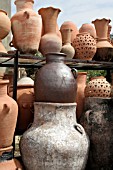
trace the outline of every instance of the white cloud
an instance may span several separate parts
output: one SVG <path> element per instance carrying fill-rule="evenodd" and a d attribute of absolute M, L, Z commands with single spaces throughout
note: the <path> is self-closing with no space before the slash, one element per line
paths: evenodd
<path fill-rule="evenodd" d="M 97 18 L 109 18 L 112 22 L 113 16 L 113 0 L 97 0 L 93 1 L 89 0 L 81 0 L 83 1 L 77 0 L 68 0 L 70 1 L 62 0 L 56 0 L 58 1 L 52 0 L 35 0 L 34 6 L 34 10 L 37 12 L 40 8 L 49 6 L 53 6 L 61 9 L 62 10 L 58 17 L 58 22 L 59 26 L 65 21 L 69 20 L 74 22 L 78 27 L 78 28 L 84 23 L 91 23 L 91 21 Z M 16 12 L 16 8 L 14 4 L 14 0 L 12 0 L 12 15 Z M 112 26 L 112 23 L 111 24 Z"/>

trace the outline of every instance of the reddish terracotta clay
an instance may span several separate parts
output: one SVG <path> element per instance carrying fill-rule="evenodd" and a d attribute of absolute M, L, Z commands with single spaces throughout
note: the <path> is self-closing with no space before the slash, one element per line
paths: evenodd
<path fill-rule="evenodd" d="M 6 161 L 0 163 L 0 170 L 24 170 L 23 166 L 22 165 L 18 160 L 14 158 L 14 159 Z"/>
<path fill-rule="evenodd" d="M 71 58 L 73 58 L 75 54 L 75 50 L 73 46 L 71 44 L 71 34 L 72 30 L 70 29 L 63 29 L 61 30 L 62 38 L 62 43 L 63 43 L 62 47 L 61 52 L 66 54 L 66 57 Z"/>
<path fill-rule="evenodd" d="M 33 11 L 33 6 L 34 0 L 16 0 L 15 3 L 15 4 L 17 8 L 17 12 L 11 19 L 12 28 L 13 38 L 12 44 L 13 44 L 15 48 L 16 48 L 23 53 L 30 53 L 34 54 L 38 51 L 40 39 L 41 37 L 42 26 L 42 22 L 41 18 L 37 13 Z"/>
<path fill-rule="evenodd" d="M 91 22 L 94 24 L 96 30 L 97 38 L 97 43 L 96 44 L 97 48 L 108 47 L 113 48 L 111 44 L 110 42 L 109 44 L 107 33 L 108 35 L 108 26 L 111 21 L 110 19 L 103 18 L 101 19 L 97 19 Z"/>
<path fill-rule="evenodd" d="M 48 8 L 43 8 L 39 9 L 38 13 L 40 14 L 42 18 L 44 31 L 44 35 L 41 37 L 40 46 L 40 52 L 44 55 L 49 52 L 60 52 L 62 47 L 62 42 L 61 38 L 57 35 L 56 31 L 57 27 L 57 19 L 58 15 L 61 11 L 60 9 L 51 7 L 46 7 Z"/>
<path fill-rule="evenodd" d="M 18 108 L 17 104 L 12 98 L 7 95 L 7 84 L 10 82 L 7 80 L 0 80 L 0 121 L 1 119 L 0 128 L 0 148 L 11 146 L 13 141 L 13 137 L 15 130 L 17 119 L 18 112 Z"/>
<path fill-rule="evenodd" d="M 76 36 L 79 32 L 77 27 L 76 24 L 71 21 L 66 21 L 61 25 L 60 30 L 61 31 L 63 29 L 72 29 L 71 38 L 71 44 L 73 41 L 76 37 Z"/>
<path fill-rule="evenodd" d="M 90 33 L 84 32 L 82 33 L 80 33 L 76 35 L 76 37 L 73 42 L 73 47 L 75 48 L 76 52 L 76 54 L 74 58 L 76 58 L 84 60 L 92 60 L 92 59 L 94 56 L 96 52 L 96 43 L 95 39 L 91 36 L 90 37 Z"/>
<path fill-rule="evenodd" d="M 77 81 L 77 94 L 76 99 L 77 107 L 76 112 L 77 120 L 79 120 L 82 113 L 83 113 L 84 107 L 85 98 L 84 91 L 86 86 L 87 76 L 87 72 L 78 72 Z"/>
<path fill-rule="evenodd" d="M 79 33 L 86 32 L 90 33 L 90 35 L 94 38 L 96 38 L 96 31 L 94 26 L 93 28 L 93 25 L 88 23 L 84 23 L 84 25 L 83 23 L 79 30 Z"/>

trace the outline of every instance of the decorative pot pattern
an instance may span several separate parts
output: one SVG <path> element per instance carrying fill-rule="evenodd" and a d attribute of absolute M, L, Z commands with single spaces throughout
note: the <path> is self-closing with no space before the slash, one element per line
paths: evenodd
<path fill-rule="evenodd" d="M 13 36 L 13 40 L 12 42 L 15 48 L 16 48 L 22 53 L 28 53 L 35 54 L 38 50 L 41 37 L 42 26 L 42 22 L 41 18 L 38 14 L 33 11 L 33 6 L 34 0 L 16 0 L 15 3 L 17 9 L 17 13 L 11 18 L 12 30 Z"/>
<path fill-rule="evenodd" d="M 103 98 L 93 97 L 89 97 L 85 99 L 85 107 L 84 112 L 81 117 L 80 122 L 86 131 L 87 135 L 88 134 L 90 141 L 90 145 L 89 156 L 86 170 L 112 170 L 113 168 L 113 136 L 112 138 L 113 130 L 113 99 L 111 98 Z"/>
<path fill-rule="evenodd" d="M 35 116 L 34 121 L 31 128 L 24 133 L 21 139 L 20 144 L 20 148 L 23 162 L 27 170 L 38 170 L 36 169 L 45 170 L 76 170 L 84 170 L 86 165 L 87 158 L 88 156 L 89 142 L 88 138 L 82 126 L 76 122 L 75 109 L 76 111 L 76 104 L 74 103 L 63 104 L 59 103 L 40 103 L 35 102 L 34 105 L 35 112 Z"/>
<path fill-rule="evenodd" d="M 15 130 L 17 119 L 18 112 L 18 108 L 17 103 L 13 100 L 15 99 L 13 99 L 7 95 L 7 84 L 10 82 L 7 80 L 1 80 L 0 83 L 0 121 L 1 119 L 0 128 L 0 148 L 11 146 L 13 141 L 13 137 Z"/>
<path fill-rule="evenodd" d="M 82 33 L 77 34 L 75 40 L 74 38 L 73 44 L 72 42 L 74 48 L 75 48 L 76 53 L 75 58 L 81 59 L 84 60 L 92 60 L 92 59 L 94 56 L 96 52 L 96 43 L 95 39 L 91 36 L 90 35 L 90 34 L 86 32 L 86 33 L 84 32 Z"/>
<path fill-rule="evenodd" d="M 111 95 L 111 87 L 110 83 L 105 80 L 107 79 L 102 76 L 103 77 L 98 76 L 100 77 L 96 77 L 90 81 L 89 82 L 86 86 L 85 91 L 85 96 L 88 97 L 110 97 Z"/>
<path fill-rule="evenodd" d="M 61 53 L 50 53 L 46 54 L 46 63 L 40 70 L 36 72 L 35 76 L 34 87 L 35 101 L 44 102 L 64 103 L 66 103 L 75 102 L 77 86 L 76 84 L 76 80 L 75 79 L 76 78 L 77 74 L 75 72 L 74 68 L 71 72 L 71 70 L 65 63 L 64 65 L 64 60 L 66 55 Z M 73 75 L 72 71 L 74 71 L 74 75 Z M 75 78 L 74 78 L 74 76 L 75 74 Z"/>
<path fill-rule="evenodd" d="M 62 29 L 61 32 L 62 37 L 62 41 L 63 45 L 62 46 L 61 53 L 65 53 L 66 55 L 66 57 L 71 58 L 73 58 L 75 54 L 75 50 L 73 46 L 71 44 L 71 34 L 72 30 L 70 29 Z"/>
<path fill-rule="evenodd" d="M 61 38 L 57 35 L 56 31 L 57 25 L 57 19 L 58 15 L 61 11 L 60 9 L 51 7 L 46 7 L 48 8 L 43 8 L 39 9 L 38 13 L 41 15 L 44 29 L 44 34 L 41 38 L 40 44 L 40 48 L 39 50 L 42 54 L 43 55 L 47 54 L 45 53 L 54 52 L 60 52 L 62 47 L 62 42 Z"/>

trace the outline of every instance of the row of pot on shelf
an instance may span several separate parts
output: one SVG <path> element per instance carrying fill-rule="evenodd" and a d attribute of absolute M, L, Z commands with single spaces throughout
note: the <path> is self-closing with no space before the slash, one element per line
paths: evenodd
<path fill-rule="evenodd" d="M 112 45 L 110 41 L 110 34 L 111 26 L 109 25 L 110 21 L 110 19 L 104 19 L 106 18 L 98 19 L 92 22 L 95 27 L 94 27 L 90 24 L 83 24 L 79 30 L 78 29 L 76 25 L 71 21 L 65 21 L 61 26 L 59 31 L 57 20 L 58 16 L 61 11 L 59 8 L 49 7 L 39 9 L 37 14 L 33 9 L 33 6 L 34 0 L 28 0 L 30 1 L 25 0 L 21 1 L 22 0 L 16 0 L 15 3 L 17 9 L 17 13 L 16 14 L 12 16 L 11 21 L 6 14 L 6 12 L 1 10 L 0 13 L 2 19 L 0 20 L 1 26 L 0 38 L 1 40 L 7 36 L 10 31 L 11 30 L 12 30 L 13 38 L 11 44 L 10 42 L 10 46 L 14 47 L 20 51 L 22 53 L 28 53 L 35 54 L 39 51 L 44 55 L 49 52 L 62 52 L 66 54 L 68 58 L 77 58 L 87 60 L 92 60 L 98 48 L 108 48 L 113 49 Z M 5 48 L 3 46 L 1 42 L 0 48 L 0 52 L 6 52 Z"/>

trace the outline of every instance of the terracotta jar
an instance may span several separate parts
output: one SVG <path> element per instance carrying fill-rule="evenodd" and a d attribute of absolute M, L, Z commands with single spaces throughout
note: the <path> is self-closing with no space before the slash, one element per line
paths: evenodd
<path fill-rule="evenodd" d="M 17 133 L 22 133 L 30 127 L 33 121 L 34 115 L 33 107 L 34 99 L 34 81 L 29 77 L 24 76 L 18 80 L 17 85 L 17 101 L 19 110 L 18 115 L 17 124 L 16 129 Z M 10 96 L 12 96 L 12 92 L 11 91 Z"/>
<path fill-rule="evenodd" d="M 42 26 L 42 22 L 41 18 L 38 14 L 33 11 L 33 6 L 34 0 L 16 0 L 15 3 L 17 9 L 17 13 L 11 18 L 12 30 L 13 37 L 12 46 L 13 46 L 17 49 L 22 53 L 28 53 L 35 54 L 38 50 L 41 36 Z"/>
<path fill-rule="evenodd" d="M 79 33 L 86 32 L 90 33 L 90 35 L 94 38 L 96 38 L 96 31 L 94 26 L 93 28 L 93 25 L 88 23 L 84 23 L 84 25 L 83 23 L 79 30 Z"/>
<path fill-rule="evenodd" d="M 63 29 L 61 30 L 62 40 L 62 45 L 63 43 L 62 47 L 61 52 L 66 54 L 66 57 L 69 58 L 73 58 L 75 54 L 75 50 L 73 46 L 71 44 L 71 34 L 72 30 L 70 29 Z"/>
<path fill-rule="evenodd" d="M 77 120 L 79 120 L 81 115 L 82 114 L 84 110 L 84 106 L 85 98 L 84 91 L 86 86 L 87 76 L 87 72 L 78 72 L 77 81 L 77 94 L 76 99 L 77 107 L 76 112 Z"/>
<path fill-rule="evenodd" d="M 110 19 L 103 18 L 101 19 L 97 19 L 91 22 L 94 24 L 96 30 L 97 38 L 97 43 L 96 44 L 97 48 L 108 47 L 113 48 L 111 44 L 109 43 L 107 35 L 108 33 L 108 26 L 111 21 Z"/>
<path fill-rule="evenodd" d="M 11 146 L 13 141 L 13 137 L 15 130 L 17 119 L 18 112 L 18 108 L 17 103 L 13 100 L 15 99 L 13 99 L 7 95 L 7 84 L 10 82 L 7 80 L 0 80 L 0 121 L 1 119 L 0 128 L 0 148 Z"/>
<path fill-rule="evenodd" d="M 111 95 L 111 86 L 109 82 L 105 80 L 107 79 L 106 78 L 102 76 L 97 76 L 99 77 L 94 77 L 91 81 L 90 80 L 86 86 L 85 91 L 85 96 L 88 97 L 110 97 Z"/>
<path fill-rule="evenodd" d="M 26 131 L 23 135 L 20 141 L 20 149 L 22 157 L 23 162 L 27 170 L 62 170 L 80 170 L 84 170 L 86 165 L 88 154 L 89 145 L 89 141 L 87 136 L 83 128 L 80 124 L 77 123 L 75 113 L 76 107 L 76 103 L 47 103 L 35 102 L 34 104 L 35 114 L 34 121 L 31 128 Z"/>
<path fill-rule="evenodd" d="M 38 13 L 41 15 L 43 24 L 44 31 L 44 35 L 41 38 L 40 44 L 40 48 L 39 50 L 42 54 L 43 55 L 47 54 L 45 53 L 54 52 L 60 52 L 62 47 L 62 42 L 61 38 L 57 35 L 56 31 L 57 25 L 57 21 L 58 15 L 61 11 L 60 9 L 51 7 L 46 7 L 48 8 L 43 8 L 39 9 Z"/>
<path fill-rule="evenodd" d="M 63 23 L 62 24 L 60 28 L 60 31 L 62 31 L 62 29 L 71 29 L 72 30 L 71 35 L 71 44 L 73 41 L 76 37 L 76 36 L 79 32 L 77 27 L 76 24 L 71 21 L 66 21 Z"/>
<path fill-rule="evenodd" d="M 75 47 L 76 53 L 74 58 L 85 60 L 92 60 L 96 52 L 96 40 L 89 34 L 91 33 L 84 32 L 82 33 L 77 34 L 75 40 L 74 38 L 73 44 L 72 42 L 74 49 Z"/>
<path fill-rule="evenodd" d="M 88 159 L 87 166 L 86 170 L 112 170 L 113 168 L 113 136 L 112 138 L 113 130 L 113 100 L 112 98 L 108 98 L 102 97 L 104 98 L 96 97 L 86 97 L 85 99 L 85 103 L 84 112 L 82 116 L 81 115 L 80 123 L 84 128 L 86 132 L 89 137 L 90 141 L 90 146 L 89 155 Z"/>
<path fill-rule="evenodd" d="M 64 65 L 64 60 L 66 55 L 62 53 L 50 53 L 46 54 L 46 63 L 37 73 L 36 71 L 35 78 L 34 87 L 35 101 L 46 102 L 51 102 L 58 103 L 56 102 L 62 103 L 66 103 L 75 102 L 76 93 L 77 87 L 76 83 L 76 79 L 77 73 L 76 75 L 76 70 L 71 70 L 65 63 Z M 74 73 L 71 71 L 75 71 Z M 75 74 L 75 79 L 74 77 Z"/>
<path fill-rule="evenodd" d="M 14 157 L 14 159 L 6 161 L 0 163 L 0 170 L 24 170 L 24 168 L 20 162 L 16 159 Z"/>

